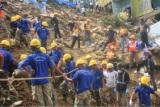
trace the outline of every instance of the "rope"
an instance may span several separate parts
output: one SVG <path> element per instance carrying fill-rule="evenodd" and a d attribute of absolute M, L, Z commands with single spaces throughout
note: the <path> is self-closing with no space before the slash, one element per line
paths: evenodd
<path fill-rule="evenodd" d="M 11 78 L 4 79 L 0 79 L 0 82 L 9 81 L 20 81 L 31 80 L 35 80 L 48 79 L 52 79 L 53 77 L 46 77 L 32 78 L 15 78 L 11 77 Z M 67 74 L 67 75 L 72 73 L 76 71 L 77 70 L 79 69 L 77 68 L 73 70 L 65 74 Z M 59 78 L 64 76 L 62 75 L 58 76 L 56 76 L 53 78 Z"/>

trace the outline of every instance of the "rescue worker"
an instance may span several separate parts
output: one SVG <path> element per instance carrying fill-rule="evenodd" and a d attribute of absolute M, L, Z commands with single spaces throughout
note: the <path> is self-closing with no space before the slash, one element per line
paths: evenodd
<path fill-rule="evenodd" d="M 50 58 L 46 54 L 42 53 L 39 49 L 41 45 L 41 42 L 37 39 L 32 39 L 30 43 L 30 46 L 33 52 L 26 58 L 21 66 L 23 68 L 24 68 L 29 65 L 30 65 L 35 72 L 34 73 L 32 76 L 32 77 L 37 78 L 49 77 L 50 75 L 53 76 L 54 72 L 54 65 Z M 38 80 L 33 80 L 31 81 L 32 89 L 33 100 L 37 101 L 39 106 L 53 106 L 52 97 L 52 88 L 51 83 L 49 79 L 42 79 Z M 49 68 L 50 70 L 52 72 L 49 72 Z"/>
<path fill-rule="evenodd" d="M 64 73 L 68 73 L 73 70 L 75 69 L 75 62 L 70 54 L 66 53 L 66 55 L 65 53 L 63 57 L 64 65 Z M 60 85 L 61 89 L 62 88 L 63 99 L 66 103 L 67 102 L 67 98 L 69 94 L 69 88 L 70 90 L 72 86 L 70 84 L 69 85 L 67 81 L 63 81 Z M 68 77 L 72 78 L 74 73 L 74 72 L 70 74 L 68 74 Z"/>
<path fill-rule="evenodd" d="M 121 51 L 124 52 L 127 47 L 128 41 L 128 32 L 127 28 L 123 27 L 120 27 L 119 33 L 120 37 L 120 43 Z"/>
<path fill-rule="evenodd" d="M 128 47 L 128 51 L 129 51 L 131 56 L 130 57 L 130 61 L 133 61 L 131 62 L 132 64 L 135 63 L 136 59 L 137 43 L 135 35 L 131 35 L 129 38 Z"/>
<path fill-rule="evenodd" d="M 40 47 L 40 51 L 45 54 L 47 54 L 46 48 L 42 47 Z"/>
<path fill-rule="evenodd" d="M 111 25 L 109 25 L 107 29 L 107 31 L 105 35 L 107 39 L 104 45 L 103 50 L 103 52 L 106 48 L 107 44 L 108 44 L 114 41 L 115 40 L 116 32 L 113 30 Z"/>
<path fill-rule="evenodd" d="M 132 94 L 131 93 L 130 102 L 129 100 L 130 105 L 134 105 L 133 104 L 132 100 L 134 95 L 137 94 L 138 94 L 139 100 L 139 106 L 142 107 L 148 107 L 152 106 L 152 103 L 150 95 L 153 94 L 157 97 L 160 98 L 160 96 L 153 90 L 155 89 L 153 89 L 149 86 L 150 78 L 146 76 L 142 76 L 140 79 L 140 85 L 137 86 Z"/>
<path fill-rule="evenodd" d="M 103 86 L 103 73 L 98 67 L 97 61 L 96 60 L 92 60 L 89 62 L 89 66 L 91 70 L 91 71 L 93 74 L 94 78 L 92 86 L 92 88 L 91 92 L 93 97 L 96 101 L 97 106 L 101 106 L 101 94 L 100 93 Z"/>
<path fill-rule="evenodd" d="M 118 106 L 127 106 L 128 105 L 127 102 L 128 102 L 127 99 L 128 89 L 127 88 L 129 87 L 127 87 L 130 81 L 130 79 L 129 75 L 124 66 L 125 65 L 119 64 L 118 63 L 118 68 L 117 83 L 116 87 L 117 93 L 117 101 L 118 99 L 117 103 L 118 101 Z"/>
<path fill-rule="evenodd" d="M 72 33 L 73 38 L 71 46 L 71 48 L 73 48 L 77 40 L 79 50 L 80 48 L 80 29 L 78 24 L 75 24 L 74 28 L 73 29 L 73 35 Z"/>
<path fill-rule="evenodd" d="M 4 59 L 3 63 L 3 67 L 2 68 L 8 76 L 8 74 L 12 74 L 11 70 L 10 72 L 12 66 L 17 64 L 16 63 L 16 62 L 13 57 L 12 53 L 8 51 L 11 46 L 10 42 L 7 40 L 2 40 L 0 44 L 1 46 L 0 50 L 0 54 L 3 56 L 3 61 Z"/>
<path fill-rule="evenodd" d="M 31 66 L 27 65 L 29 66 L 25 67 L 25 69 L 21 68 L 22 64 L 23 64 L 25 59 L 26 59 L 28 55 L 26 54 L 21 54 L 20 57 L 20 62 L 18 63 L 17 70 L 16 68 L 12 74 L 12 76 L 17 78 L 20 77 L 18 78 L 22 77 L 25 78 L 29 78 L 30 76 L 33 72 Z M 28 81 L 26 82 L 29 83 L 30 86 L 30 81 Z"/>
<path fill-rule="evenodd" d="M 108 92 L 109 96 L 107 97 L 111 97 L 107 99 L 110 100 L 107 102 L 111 104 L 111 106 L 115 106 L 116 104 L 116 90 L 115 92 L 117 77 L 117 71 L 114 71 L 113 69 L 114 67 L 112 63 L 108 63 L 107 66 L 107 71 L 103 72 L 104 77 L 105 81 L 105 88 L 106 86 L 105 93 L 106 93 L 105 96 Z"/>
<path fill-rule="evenodd" d="M 19 41 L 21 46 L 22 42 L 25 46 L 28 46 L 28 41 L 30 38 L 28 34 L 29 34 L 30 30 L 30 22 L 28 18 L 28 16 L 29 15 L 25 14 L 22 19 L 18 22 L 18 31 L 17 35 L 18 33 L 17 37 L 18 36 L 20 40 Z"/>
<path fill-rule="evenodd" d="M 41 17 L 40 16 L 38 17 L 34 20 L 33 26 L 36 32 L 37 32 L 38 29 L 42 27 Z"/>
<path fill-rule="evenodd" d="M 76 66 L 80 69 L 76 71 L 72 78 L 68 78 L 64 73 L 64 78 L 68 81 L 72 81 L 74 82 L 75 92 L 76 92 L 74 106 L 90 106 L 91 99 L 91 95 L 89 90 L 91 89 L 91 85 L 93 81 L 93 77 L 92 73 L 88 70 L 86 69 L 84 65 L 86 64 L 85 60 L 81 59 L 78 59 L 76 63 Z"/>
<path fill-rule="evenodd" d="M 12 22 L 10 22 L 11 32 L 12 38 L 15 38 L 18 25 L 17 19 L 18 20 L 16 16 L 12 16 L 10 21 Z"/>
<path fill-rule="evenodd" d="M 61 49 L 59 48 L 58 47 L 57 43 L 53 42 L 52 42 L 50 46 L 51 52 L 49 54 L 50 58 L 54 61 L 55 65 L 59 65 L 58 64 L 60 60 L 63 56 L 63 53 Z"/>
<path fill-rule="evenodd" d="M 47 28 L 49 26 L 47 22 L 45 20 L 43 23 L 42 21 L 42 26 L 43 27 L 39 28 L 38 27 L 37 34 L 40 40 L 43 47 L 46 47 L 47 45 L 47 40 L 49 37 L 50 36 L 49 31 Z"/>
<path fill-rule="evenodd" d="M 86 23 L 84 25 L 84 31 L 85 35 L 84 36 L 83 45 L 85 45 L 90 46 L 92 42 L 91 33 L 91 24 L 89 19 L 87 19 Z"/>
<path fill-rule="evenodd" d="M 117 53 L 119 49 L 119 46 L 115 40 L 114 41 L 108 44 L 107 46 L 108 50 L 106 54 L 107 59 L 111 61 L 115 60 L 117 57 Z"/>
<path fill-rule="evenodd" d="M 148 37 L 148 33 L 150 32 L 150 28 L 148 24 L 146 24 L 144 19 L 141 19 L 139 28 L 140 32 L 140 38 L 142 42 L 143 43 L 148 47 L 152 46 L 149 44 Z"/>
<path fill-rule="evenodd" d="M 58 14 L 54 14 L 52 17 L 51 22 L 52 27 L 53 26 L 55 34 L 55 39 L 60 38 L 61 38 L 61 36 L 59 28 L 59 21 L 56 15 Z"/>

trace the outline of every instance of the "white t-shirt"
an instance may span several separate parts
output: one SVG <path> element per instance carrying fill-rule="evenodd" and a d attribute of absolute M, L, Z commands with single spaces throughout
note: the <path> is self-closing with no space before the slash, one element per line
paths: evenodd
<path fill-rule="evenodd" d="M 105 80 L 106 78 L 106 87 L 110 87 L 111 88 L 116 87 L 117 75 L 119 74 L 115 71 L 109 72 L 108 71 L 104 71 L 103 73 L 104 75 Z"/>

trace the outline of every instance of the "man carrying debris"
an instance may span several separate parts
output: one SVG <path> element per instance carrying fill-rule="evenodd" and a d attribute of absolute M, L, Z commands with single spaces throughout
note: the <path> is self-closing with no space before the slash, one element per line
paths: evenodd
<path fill-rule="evenodd" d="M 37 33 L 38 36 L 41 41 L 41 43 L 43 47 L 47 47 L 47 39 L 48 39 L 50 35 L 49 34 L 49 30 L 46 28 L 49 26 L 47 22 L 45 21 L 43 22 L 42 23 L 42 27 L 38 28 Z"/>
<path fill-rule="evenodd" d="M 65 74 L 64 77 L 65 79 L 69 81 L 73 81 L 74 83 L 75 90 L 76 92 L 76 96 L 74 104 L 74 106 L 90 106 L 91 96 L 91 95 L 89 90 L 91 89 L 91 85 L 93 81 L 93 76 L 91 72 L 89 70 L 85 69 L 85 68 L 84 64 L 86 63 L 85 60 L 81 59 L 79 59 L 78 61 L 77 59 L 76 65 L 79 69 L 80 70 L 76 71 L 72 78 L 68 78 Z"/>
<path fill-rule="evenodd" d="M 54 65 L 50 58 L 45 54 L 40 51 L 39 49 L 41 45 L 41 42 L 37 39 L 32 39 L 30 43 L 30 46 L 33 52 L 33 53 L 26 58 L 21 66 L 23 68 L 24 68 L 29 65 L 30 65 L 35 72 L 34 73 L 32 76 L 32 77 L 37 78 L 41 78 L 51 76 L 49 75 L 53 76 L 54 66 L 52 65 Z M 49 79 L 40 79 L 38 80 L 33 80 L 31 81 L 32 89 L 33 100 L 35 100 L 37 101 L 39 106 L 53 106 L 52 97 L 52 87 L 50 82 Z M 52 72 L 49 72 L 49 68 L 50 70 Z"/>
<path fill-rule="evenodd" d="M 58 14 L 55 14 L 50 17 L 52 17 L 51 22 L 52 27 L 53 26 L 55 33 L 55 39 L 60 38 L 61 38 L 61 36 L 59 28 L 59 21 L 56 15 Z"/>
<path fill-rule="evenodd" d="M 146 76 L 142 76 L 140 79 L 140 85 L 137 86 L 134 91 L 131 95 L 130 101 L 129 102 L 132 107 L 133 103 L 132 100 L 134 95 L 137 93 L 139 98 L 139 106 L 142 107 L 148 107 L 152 106 L 151 98 L 150 95 L 153 94 L 160 99 L 160 96 L 156 93 L 155 93 L 154 89 L 153 89 L 150 87 L 149 86 L 150 78 Z"/>

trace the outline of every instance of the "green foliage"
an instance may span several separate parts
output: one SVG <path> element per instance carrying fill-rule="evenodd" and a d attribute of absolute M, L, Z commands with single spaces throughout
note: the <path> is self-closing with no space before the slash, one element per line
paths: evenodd
<path fill-rule="evenodd" d="M 107 18 L 103 20 L 104 24 L 108 25 L 112 25 L 113 27 L 117 28 L 123 24 L 117 16 L 108 16 Z"/>

